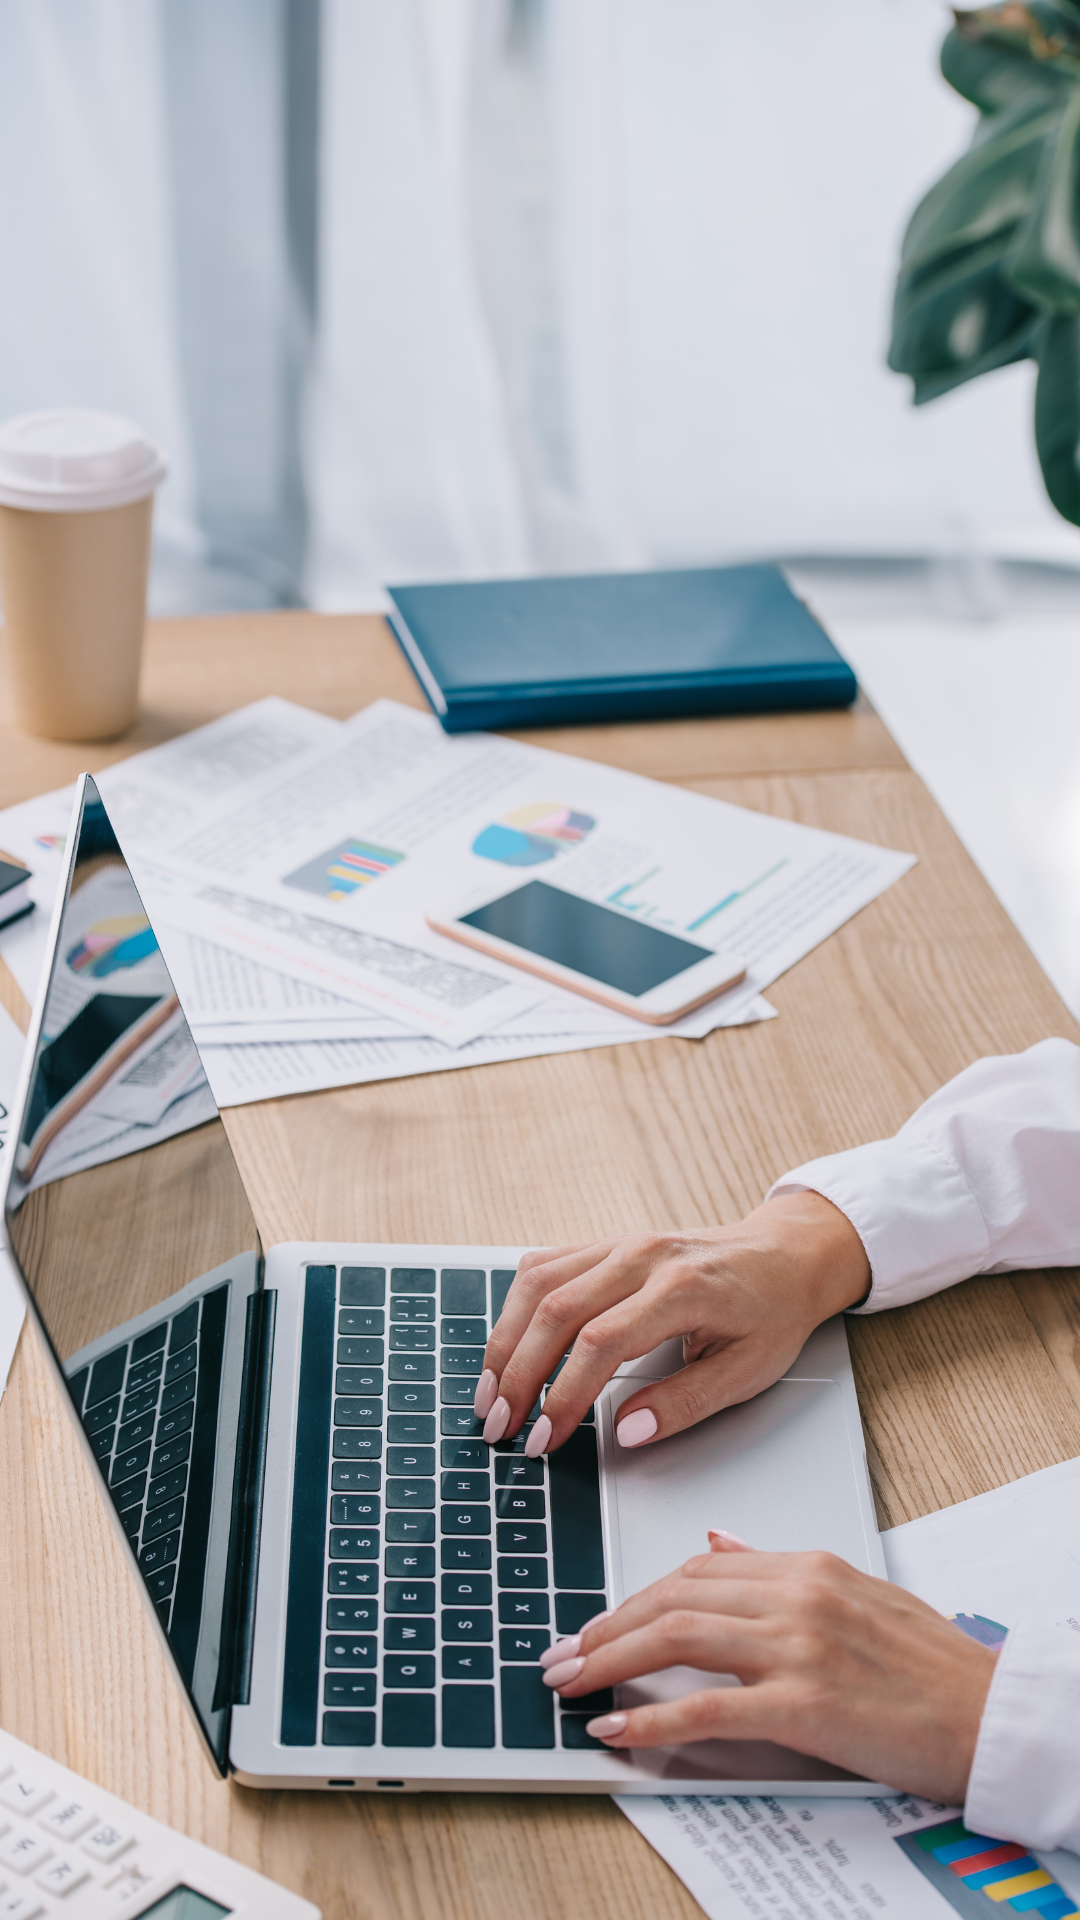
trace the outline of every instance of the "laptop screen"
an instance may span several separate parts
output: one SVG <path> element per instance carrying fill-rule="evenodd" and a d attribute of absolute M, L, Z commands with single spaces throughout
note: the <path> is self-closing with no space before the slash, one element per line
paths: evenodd
<path fill-rule="evenodd" d="M 52 947 L 45 1004 L 23 1113 L 13 1142 L 5 1215 L 9 1240 L 92 1450 L 104 1492 L 113 1505 L 185 1686 L 218 1763 L 223 1763 L 228 1734 L 230 1607 L 229 1551 L 247 1326 L 261 1278 L 261 1251 L 255 1223 L 217 1108 L 156 938 L 94 783 L 87 777 L 58 930 Z"/>

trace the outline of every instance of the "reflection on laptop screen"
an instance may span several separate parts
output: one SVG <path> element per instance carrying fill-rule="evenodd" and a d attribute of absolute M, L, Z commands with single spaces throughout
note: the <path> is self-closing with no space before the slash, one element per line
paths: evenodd
<path fill-rule="evenodd" d="M 238 1602 L 227 1574 L 247 1328 L 262 1272 L 258 1233 L 222 1123 L 153 931 L 93 782 L 88 778 L 23 1121 L 14 1150 L 5 1210 L 9 1239 L 194 1706 L 219 1761 L 223 1758 L 231 1678 L 229 1622 Z"/>

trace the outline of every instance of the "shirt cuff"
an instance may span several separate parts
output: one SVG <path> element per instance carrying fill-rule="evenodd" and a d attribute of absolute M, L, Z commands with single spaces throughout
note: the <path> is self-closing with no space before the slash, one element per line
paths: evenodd
<path fill-rule="evenodd" d="M 990 1235 L 978 1204 L 956 1163 L 936 1147 L 908 1138 L 885 1139 L 809 1162 L 783 1175 L 770 1190 L 767 1200 L 789 1191 L 818 1191 L 844 1213 L 862 1240 L 871 1270 L 871 1291 L 853 1312 L 866 1313 L 907 1304 L 937 1292 L 984 1269 L 990 1253 Z"/>
<path fill-rule="evenodd" d="M 1022 1621 L 1010 1630 L 1000 1653 L 982 1717 L 964 1812 L 965 1823 L 971 1831 L 1046 1851 L 1063 1847 L 1080 1852 L 1080 1634 L 1069 1627 Z"/>

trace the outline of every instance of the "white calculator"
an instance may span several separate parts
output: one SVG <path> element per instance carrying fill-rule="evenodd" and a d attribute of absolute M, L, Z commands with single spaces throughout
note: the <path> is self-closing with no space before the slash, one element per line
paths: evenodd
<path fill-rule="evenodd" d="M 318 1908 L 255 1872 L 161 1824 L 0 1730 L 0 1920 L 41 1920 L 71 1916 L 71 1920 L 110 1920 L 115 1916 L 137 1916 L 142 1920 L 240 1920 L 321 1920 Z"/>

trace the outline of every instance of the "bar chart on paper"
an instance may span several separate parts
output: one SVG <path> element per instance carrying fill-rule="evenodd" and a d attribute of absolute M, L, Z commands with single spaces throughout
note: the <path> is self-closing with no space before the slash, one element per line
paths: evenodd
<path fill-rule="evenodd" d="M 647 920 L 654 920 L 658 925 L 673 926 L 678 923 L 672 914 L 662 912 L 662 901 L 652 893 L 659 895 L 662 866 L 656 865 L 635 880 L 621 885 L 607 896 L 607 904 Z M 727 908 L 754 891 L 791 863 L 785 858 L 773 864 L 742 886 L 726 890 L 718 900 L 686 922 L 684 931 L 695 932 L 704 928 Z M 651 894 L 650 883 L 655 883 Z"/>
<path fill-rule="evenodd" d="M 961 1819 L 955 1818 L 894 1839 L 903 1852 L 957 1912 L 971 1920 L 988 1920 L 991 1915 L 1029 1914 L 1033 1920 L 1069 1920 L 1079 1912 L 1075 1901 L 1025 1847 L 971 1832 Z"/>

